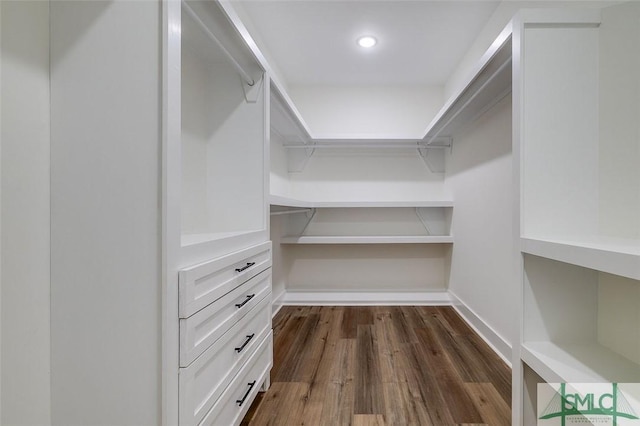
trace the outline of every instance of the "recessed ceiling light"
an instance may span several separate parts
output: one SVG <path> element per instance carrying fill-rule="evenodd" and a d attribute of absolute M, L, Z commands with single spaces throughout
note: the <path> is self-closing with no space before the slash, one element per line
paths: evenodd
<path fill-rule="evenodd" d="M 362 36 L 357 39 L 357 44 L 361 47 L 366 48 L 370 48 L 376 45 L 377 44 L 377 40 L 375 37 L 371 36 Z"/>

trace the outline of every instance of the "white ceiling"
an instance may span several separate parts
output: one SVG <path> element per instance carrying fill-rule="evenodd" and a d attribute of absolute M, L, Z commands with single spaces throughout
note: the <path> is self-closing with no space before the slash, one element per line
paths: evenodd
<path fill-rule="evenodd" d="M 255 37 L 260 38 L 289 86 L 440 85 L 444 84 L 500 2 L 480 0 L 472 1 L 429 1 L 425 0 L 415 1 L 400 0 L 388 1 L 355 0 L 347 1 L 321 0 L 292 0 L 284 1 L 263 0 L 240 2 L 254 25 Z M 375 35 L 380 43 L 372 49 L 364 50 L 356 45 L 356 38 L 364 34 Z"/>

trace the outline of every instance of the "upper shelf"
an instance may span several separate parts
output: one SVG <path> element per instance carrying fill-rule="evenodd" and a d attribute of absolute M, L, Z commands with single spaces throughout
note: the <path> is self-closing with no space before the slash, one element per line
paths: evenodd
<path fill-rule="evenodd" d="M 410 201 L 348 201 L 326 202 L 309 201 L 289 198 L 275 195 L 270 195 L 269 199 L 271 205 L 278 206 L 302 208 L 395 208 L 418 207 L 453 207 L 453 200 L 448 199 L 434 200 Z"/>
<path fill-rule="evenodd" d="M 430 145 L 439 145 L 442 141 L 452 137 L 455 130 L 473 121 L 510 93 L 512 89 L 512 45 L 511 41 L 512 27 L 510 23 L 501 33 L 482 57 L 465 83 L 445 104 L 426 129 L 423 139 Z"/>
<path fill-rule="evenodd" d="M 435 173 L 444 172 L 444 150 L 436 148 L 446 148 L 451 146 L 453 132 L 464 125 L 473 121 L 512 91 L 511 60 L 512 56 L 511 41 L 512 28 L 510 24 L 505 28 L 481 58 L 459 90 L 448 100 L 440 111 L 427 127 L 423 135 L 410 139 L 405 134 L 397 137 L 390 135 L 380 135 L 373 138 L 366 136 L 357 137 L 341 135 L 337 138 L 327 139 L 326 135 L 321 138 L 312 133 L 287 91 L 285 86 L 257 45 L 234 8 L 233 2 L 222 1 L 221 6 L 227 14 L 229 18 L 252 51 L 257 60 L 270 77 L 273 98 L 271 119 L 273 128 L 284 138 L 289 159 L 289 171 L 302 171 L 317 148 L 321 148 L 394 149 L 414 149 L 422 158 L 431 171 Z"/>

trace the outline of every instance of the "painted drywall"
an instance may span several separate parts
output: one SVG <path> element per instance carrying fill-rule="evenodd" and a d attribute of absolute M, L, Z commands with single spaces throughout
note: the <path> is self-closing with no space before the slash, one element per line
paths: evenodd
<path fill-rule="evenodd" d="M 161 102 L 160 98 L 161 6 L 159 2 L 51 2 L 51 231 L 52 257 L 51 307 L 52 423 L 58 425 L 151 425 L 161 423 L 161 333 L 160 214 Z"/>
<path fill-rule="evenodd" d="M 364 87 L 291 87 L 289 93 L 308 125 L 313 136 L 317 138 L 327 138 L 336 137 L 341 138 L 369 136 L 375 138 L 421 138 L 428 124 L 443 105 L 442 87 L 390 87 L 366 86 Z"/>
<path fill-rule="evenodd" d="M 489 327 L 508 344 L 515 342 L 517 334 L 517 318 L 515 310 L 516 285 L 513 281 L 512 211 L 513 197 L 512 190 L 511 115 L 511 98 L 507 97 L 458 135 L 454 135 L 454 143 L 452 153 L 447 159 L 446 184 L 456 201 L 453 211 L 452 225 L 455 242 L 452 248 L 449 290 L 459 299 Z M 502 354 L 509 360 L 510 354 Z"/>
<path fill-rule="evenodd" d="M 1 27 L 2 37 L 2 117 L 2 165 L 1 234 L 2 326 L 2 376 L 1 424 L 22 425 L 50 425 L 51 394 L 50 389 L 50 345 L 49 316 L 50 283 L 49 264 L 50 256 L 49 233 L 49 149 L 49 4 L 43 1 L 3 1 Z"/>
<path fill-rule="evenodd" d="M 307 199 L 317 201 L 364 201 L 368 200 L 387 201 L 413 201 L 448 198 L 444 187 L 443 174 L 432 173 L 415 150 L 396 151 L 392 150 L 355 150 L 348 152 L 344 149 L 333 150 L 321 149 L 315 151 L 302 173 L 290 173 L 291 193 L 294 198 Z"/>
<path fill-rule="evenodd" d="M 384 291 L 395 292 L 442 291 L 446 289 L 445 278 L 445 266 L 446 246 L 437 244 L 428 245 L 414 244 L 395 244 L 387 245 L 308 245 L 282 246 L 287 284 L 287 290 L 320 292 L 324 291 L 345 292 L 343 291 L 376 292 Z"/>

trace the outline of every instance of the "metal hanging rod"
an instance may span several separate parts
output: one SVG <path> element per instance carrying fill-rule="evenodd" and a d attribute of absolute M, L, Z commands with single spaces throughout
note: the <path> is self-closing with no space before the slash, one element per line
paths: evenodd
<path fill-rule="evenodd" d="M 287 149 L 309 149 L 328 148 L 333 149 L 337 148 L 339 149 L 360 148 L 403 149 L 418 149 L 449 148 L 451 144 L 445 145 L 427 145 L 426 142 L 398 143 L 363 143 L 336 142 L 332 143 L 311 144 L 305 145 L 282 145 Z"/>
<path fill-rule="evenodd" d="M 310 208 L 306 208 L 304 209 L 294 209 L 281 211 L 271 212 L 270 215 L 274 216 L 279 215 L 283 215 L 301 213 L 306 213 L 311 212 L 314 210 Z"/>
<path fill-rule="evenodd" d="M 240 74 L 247 85 L 251 86 L 255 86 L 255 80 L 242 67 L 235 59 L 232 55 L 217 38 L 209 29 L 205 23 L 200 18 L 194 10 L 184 1 L 182 1 L 183 10 L 198 24 L 205 33 L 222 51 L 237 71 Z"/>
<path fill-rule="evenodd" d="M 444 129 L 457 118 L 460 113 L 480 94 L 482 93 L 485 87 L 492 83 L 495 78 L 506 68 L 511 65 L 512 61 L 511 56 L 499 66 L 497 70 L 493 72 L 473 94 L 471 97 L 464 102 L 462 106 L 458 108 L 456 112 L 441 126 L 433 136 L 426 135 L 424 140 L 433 140 L 439 137 L 443 129 Z"/>

